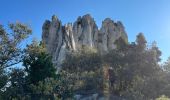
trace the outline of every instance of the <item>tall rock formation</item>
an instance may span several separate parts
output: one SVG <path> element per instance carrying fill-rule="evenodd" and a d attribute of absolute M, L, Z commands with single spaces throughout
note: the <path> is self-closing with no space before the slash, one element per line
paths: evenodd
<path fill-rule="evenodd" d="M 107 18 L 102 22 L 102 26 L 99 30 L 96 24 L 94 19 L 88 14 L 81 17 L 81 16 L 77 18 L 77 19 L 72 26 L 72 23 L 69 23 L 63 26 L 61 22 L 56 16 L 52 16 L 52 20 L 51 21 L 47 20 L 44 23 L 42 29 L 43 30 L 42 37 L 43 42 L 46 44 L 47 49 L 48 53 L 52 55 L 53 61 L 58 66 L 60 66 L 63 61 L 64 60 L 67 53 L 71 52 L 78 51 L 84 47 L 85 46 L 97 49 L 101 54 L 107 53 L 108 51 L 116 48 L 116 45 L 114 44 L 115 40 L 116 40 L 121 37 L 126 41 L 128 41 L 128 38 L 124 27 L 121 22 L 115 22 L 110 19 L 111 18 Z"/>

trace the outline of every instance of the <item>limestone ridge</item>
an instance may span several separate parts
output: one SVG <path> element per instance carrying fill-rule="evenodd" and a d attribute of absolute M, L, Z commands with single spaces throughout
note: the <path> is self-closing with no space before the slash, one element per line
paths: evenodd
<path fill-rule="evenodd" d="M 114 44 L 115 40 L 116 40 L 121 37 L 125 40 L 128 41 L 128 38 L 123 25 L 120 21 L 116 22 L 115 22 L 109 18 L 106 18 L 102 23 L 102 25 L 100 29 L 98 29 L 94 19 L 88 14 L 81 17 L 80 15 L 77 19 L 73 24 L 71 23 L 69 23 L 63 26 L 61 21 L 55 16 L 52 16 L 52 20 L 46 20 L 43 25 L 42 30 L 42 40 L 46 45 L 46 46 L 48 53 L 52 55 L 53 61 L 53 62 L 59 66 L 65 58 L 65 57 L 67 53 L 77 51 L 81 49 L 85 46 L 95 48 L 102 54 L 107 53 L 108 51 L 116 48 L 116 45 Z"/>

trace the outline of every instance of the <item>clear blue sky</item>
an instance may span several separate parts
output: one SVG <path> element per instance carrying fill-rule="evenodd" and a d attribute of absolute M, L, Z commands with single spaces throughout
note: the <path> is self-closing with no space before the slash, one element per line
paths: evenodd
<path fill-rule="evenodd" d="M 47 19 L 51 19 L 51 16 L 54 14 L 58 16 L 58 17 L 63 23 L 64 24 L 68 22 L 74 22 L 78 16 L 83 15 L 88 13 L 92 15 L 100 28 L 101 23 L 106 17 L 110 17 L 114 20 L 118 20 L 122 21 L 126 29 L 127 34 L 128 32 L 129 41 L 135 41 L 136 36 L 139 32 L 143 32 L 148 42 L 150 43 L 155 40 L 157 43 L 163 54 L 162 59 L 165 61 L 170 54 L 170 0 L 0 0 L 0 24 L 6 25 L 10 22 L 14 22 L 19 21 L 25 23 L 30 24 L 33 30 L 33 37 L 37 37 L 40 41 L 41 37 L 42 27 L 43 22 Z"/>

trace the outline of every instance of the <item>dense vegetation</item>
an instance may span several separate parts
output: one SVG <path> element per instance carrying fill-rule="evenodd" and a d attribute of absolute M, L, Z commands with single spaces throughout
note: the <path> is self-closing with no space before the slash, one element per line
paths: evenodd
<path fill-rule="evenodd" d="M 79 94 L 86 95 L 90 94 L 97 93 L 101 96 L 107 95 L 108 94 L 123 98 L 126 100 L 169 100 L 170 94 L 170 59 L 162 65 L 158 63 L 160 63 L 161 59 L 160 60 L 161 52 L 154 41 L 151 46 L 147 46 L 147 42 L 144 37 L 142 33 L 138 34 L 135 42 L 129 43 L 125 42 L 121 37 L 115 42 L 117 49 L 112 50 L 104 55 L 100 55 L 95 48 L 91 48 L 85 47 L 78 52 L 74 52 L 71 54 L 67 55 L 66 59 L 62 65 L 62 70 L 58 73 L 52 62 L 51 57 L 46 51 L 45 46 L 42 42 L 38 42 L 34 41 L 30 44 L 23 48 L 21 46 L 26 38 L 32 33 L 31 29 L 27 26 L 23 24 L 19 23 L 14 24 L 9 24 L 10 31 L 5 30 L 5 29 L 1 24 L 0 29 L 0 100 L 46 100 L 48 99 L 53 100 L 68 99 L 72 99 L 75 94 Z"/>

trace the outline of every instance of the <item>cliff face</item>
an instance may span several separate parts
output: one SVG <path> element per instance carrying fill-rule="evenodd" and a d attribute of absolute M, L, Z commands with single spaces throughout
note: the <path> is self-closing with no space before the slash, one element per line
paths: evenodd
<path fill-rule="evenodd" d="M 102 26 L 99 30 L 93 18 L 88 14 L 83 16 L 78 17 L 74 24 L 70 23 L 67 24 L 63 26 L 61 22 L 56 16 L 52 16 L 52 20 L 51 21 L 47 20 L 44 23 L 42 29 L 43 30 L 42 37 L 43 42 L 46 44 L 47 50 L 52 56 L 53 58 L 53 62 L 59 66 L 65 58 L 65 57 L 67 53 L 77 51 L 81 49 L 85 46 L 95 48 L 102 54 L 107 53 L 108 51 L 116 48 L 116 45 L 114 44 L 115 40 L 116 40 L 121 37 L 127 41 L 128 41 L 127 35 L 125 31 L 124 27 L 121 22 L 115 22 L 110 19 L 111 18 L 107 18 L 102 22 Z"/>

